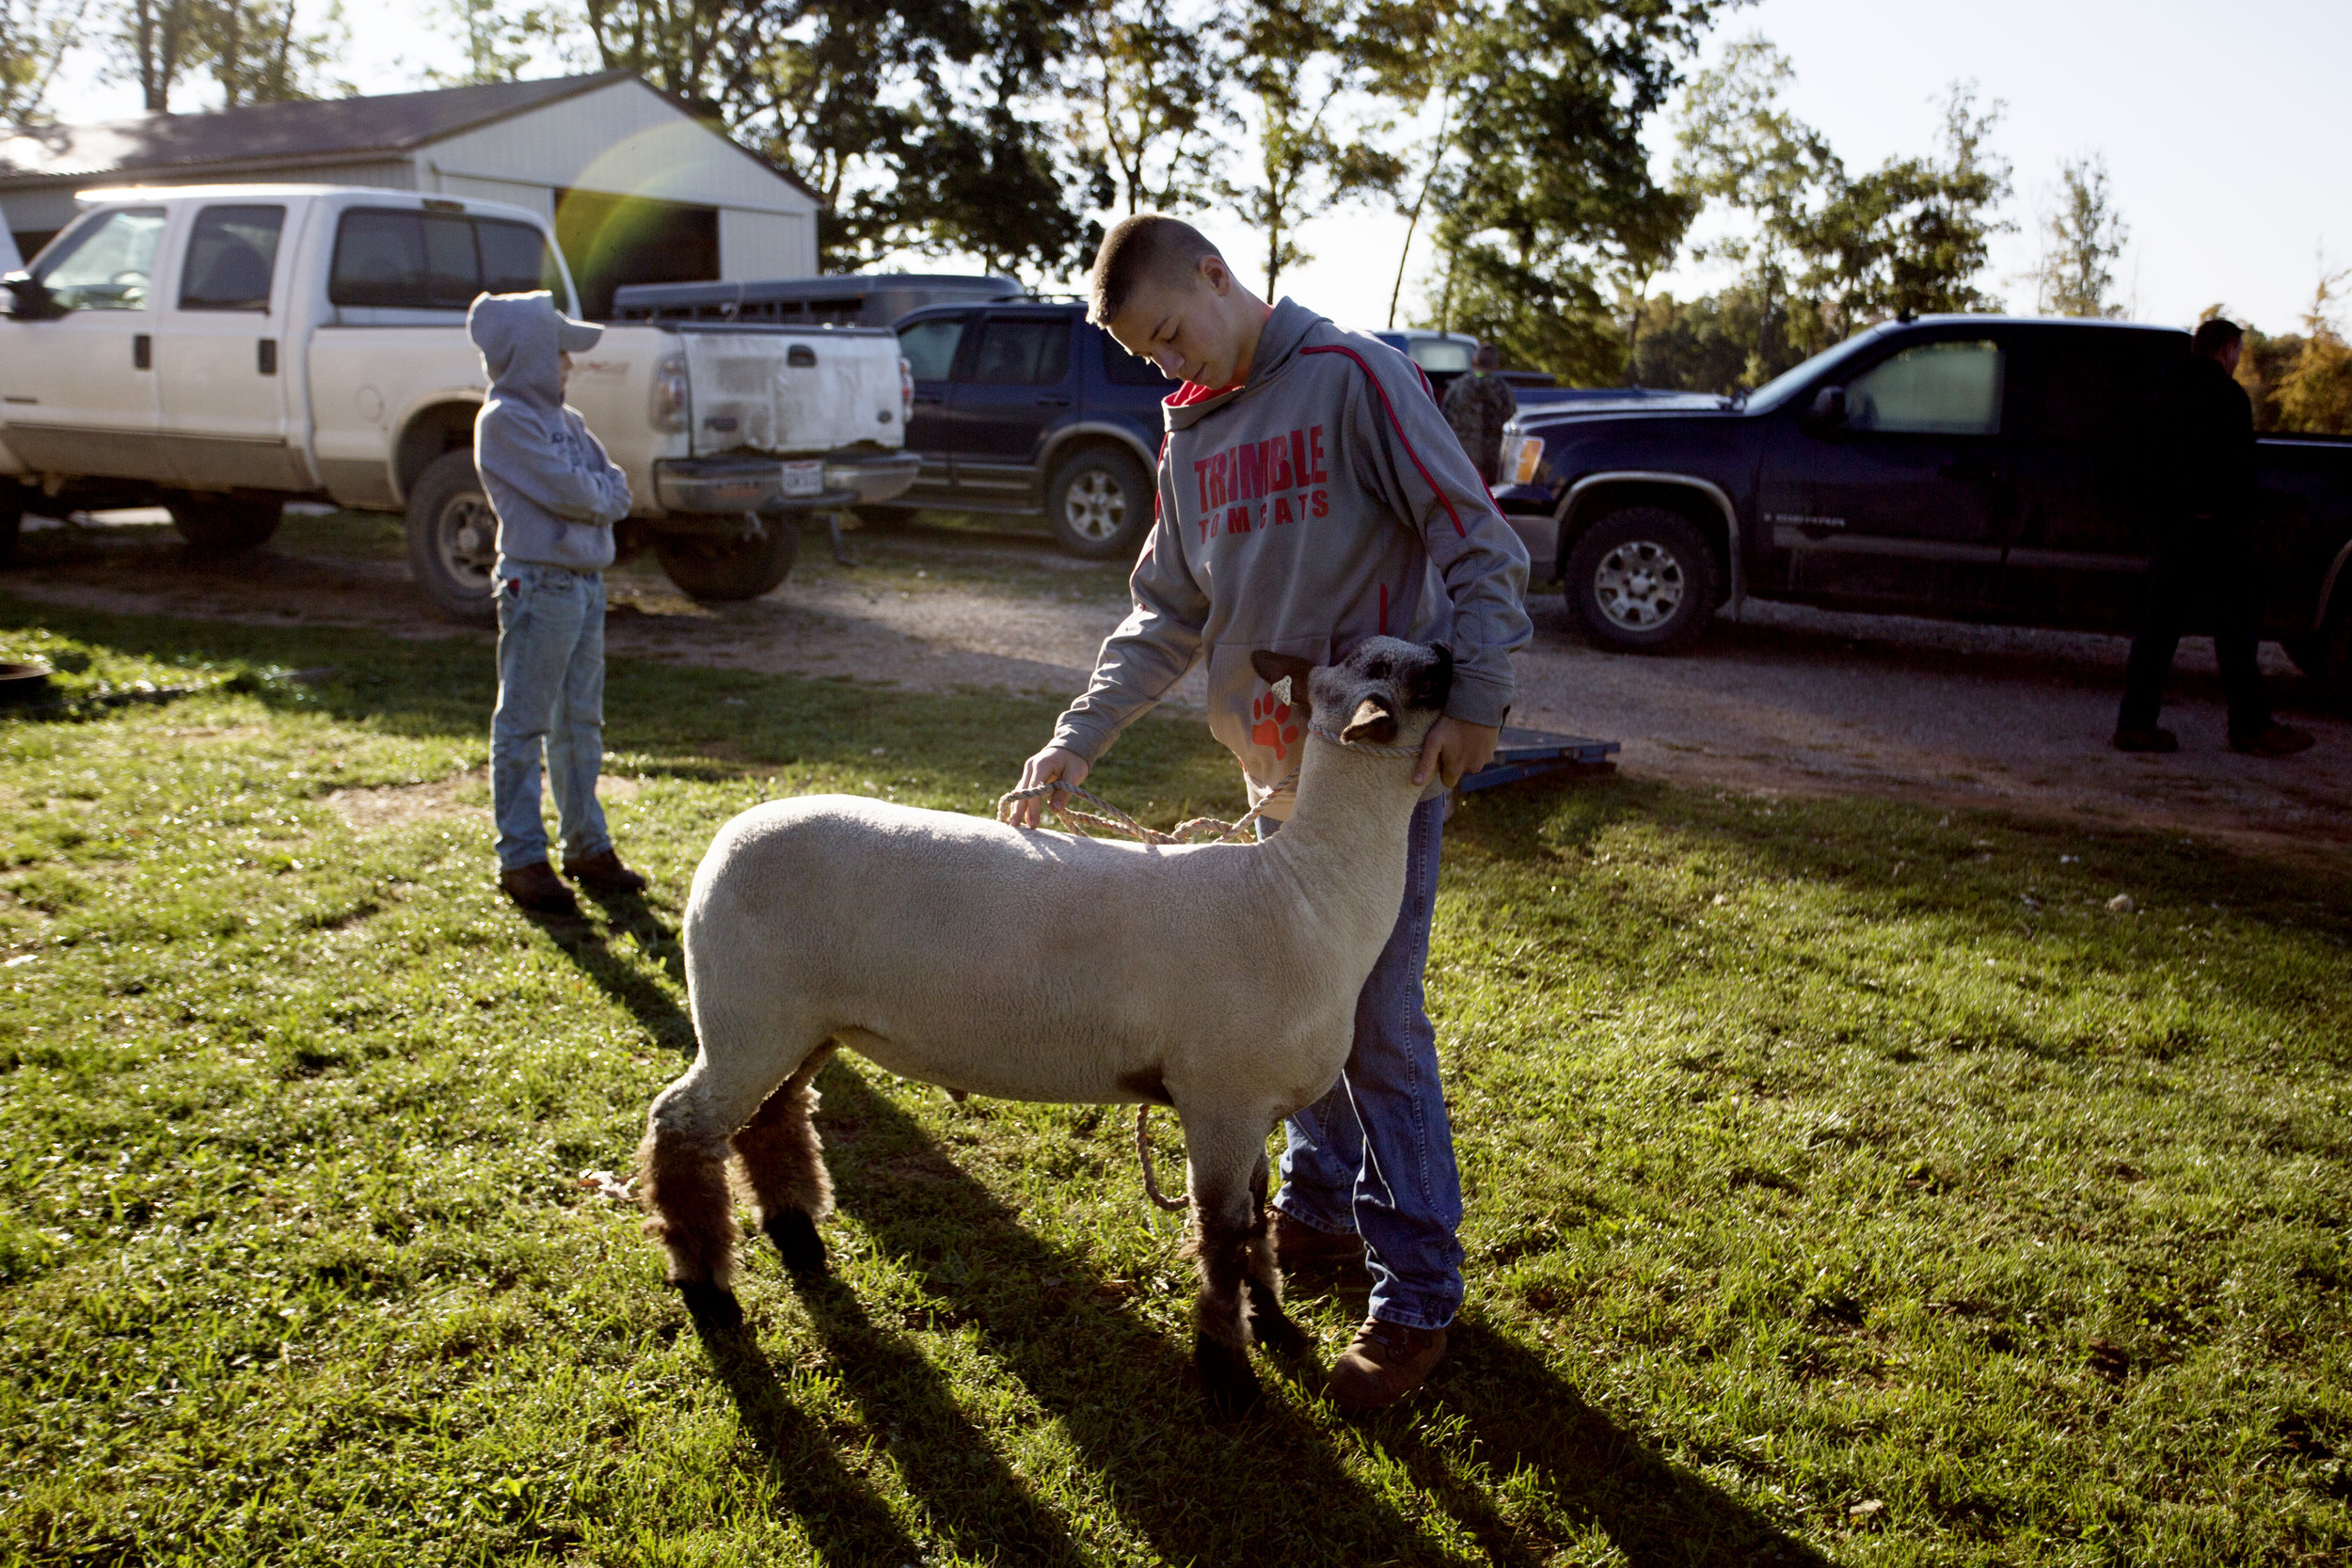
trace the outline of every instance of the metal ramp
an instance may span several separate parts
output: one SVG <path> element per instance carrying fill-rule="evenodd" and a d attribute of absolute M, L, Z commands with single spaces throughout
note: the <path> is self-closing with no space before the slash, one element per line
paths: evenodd
<path fill-rule="evenodd" d="M 1486 767 L 1460 780 L 1456 793 L 1465 794 L 1551 774 L 1601 774 L 1613 771 L 1614 764 L 1608 759 L 1620 750 L 1619 742 L 1565 736 L 1537 730 L 1508 727 L 1502 729 L 1495 757 Z"/>

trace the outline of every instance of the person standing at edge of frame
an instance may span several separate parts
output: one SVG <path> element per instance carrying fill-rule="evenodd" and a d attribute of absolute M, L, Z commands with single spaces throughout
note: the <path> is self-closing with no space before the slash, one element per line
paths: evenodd
<path fill-rule="evenodd" d="M 1185 222 L 1137 214 L 1110 230 L 1095 261 L 1089 318 L 1182 388 L 1167 399 L 1155 517 L 1131 580 L 1133 610 L 1104 643 L 1091 682 L 1023 769 L 1021 787 L 1082 784 L 1096 758 L 1206 655 L 1211 731 L 1241 763 L 1251 799 L 1278 827 L 1290 806 L 1278 792 L 1302 737 L 1256 660 L 1269 654 L 1305 669 L 1337 659 L 1372 634 L 1450 644 L 1455 658 L 1452 691 L 1414 766 L 1423 795 L 1411 818 L 1405 898 L 1392 932 L 1359 999 L 1354 1041 L 1339 1085 L 1290 1118 L 1273 1228 L 1277 1259 L 1287 1271 L 1368 1268 L 1371 1313 L 1329 1374 L 1334 1402 L 1357 1411 L 1386 1407 L 1420 1387 L 1440 1358 L 1463 1296 L 1460 1184 L 1423 984 L 1447 789 L 1491 759 L 1514 692 L 1513 653 L 1533 636 L 1523 601 L 1529 558 L 1450 433 L 1413 362 L 1375 340 L 1348 334 L 1288 298 L 1270 308 L 1238 282 L 1216 246 Z M 1037 827 L 1043 799 L 1009 804 L 1006 819 Z"/>
<path fill-rule="evenodd" d="M 2156 724 L 2164 690 L 2188 612 L 2201 595 L 2210 612 L 2216 654 L 2228 706 L 2227 743 L 2233 752 L 2267 757 L 2290 756 L 2313 745 L 2312 734 L 2274 721 L 2258 662 L 2261 585 L 2249 534 L 2257 525 L 2256 448 L 2250 400 L 2233 377 L 2244 346 L 2241 327 L 2218 317 L 2197 325 L 2188 357 L 2166 367 L 2149 406 L 2150 495 L 2158 513 L 2156 542 L 2147 577 L 2141 622 L 2128 658 L 2125 688 L 2112 745 L 2127 752 L 2172 752 L 2180 748 L 2176 734 Z"/>
<path fill-rule="evenodd" d="M 1456 378 L 1447 389 L 1442 405 L 1444 416 L 1483 480 L 1491 489 L 1499 481 L 1501 445 L 1503 428 L 1517 411 L 1516 393 L 1500 374 L 1501 354 L 1493 343 L 1481 343 L 1473 353 L 1470 372 Z"/>
<path fill-rule="evenodd" d="M 477 296 L 469 312 L 469 335 L 479 349 L 491 385 L 475 426 L 474 459 L 496 518 L 499 696 L 492 721 L 491 777 L 501 887 L 522 910 L 540 914 L 577 915 L 577 897 L 551 868 L 540 801 L 542 756 L 558 814 L 566 877 L 589 892 L 618 895 L 641 892 L 647 882 L 616 856 L 596 789 L 602 754 L 605 594 L 602 571 L 615 557 L 613 527 L 633 505 L 627 477 L 564 399 L 573 354 L 595 347 L 603 328 L 562 316 L 548 292 Z"/>

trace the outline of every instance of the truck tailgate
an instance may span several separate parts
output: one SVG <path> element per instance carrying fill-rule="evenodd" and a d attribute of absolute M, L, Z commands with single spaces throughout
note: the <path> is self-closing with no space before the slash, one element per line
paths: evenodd
<path fill-rule="evenodd" d="M 680 333 L 688 364 L 693 422 L 691 450 L 698 457 L 744 449 L 782 453 L 827 451 L 862 441 L 897 449 L 903 443 L 898 343 L 888 331 L 823 330 L 781 332 L 720 327 Z"/>

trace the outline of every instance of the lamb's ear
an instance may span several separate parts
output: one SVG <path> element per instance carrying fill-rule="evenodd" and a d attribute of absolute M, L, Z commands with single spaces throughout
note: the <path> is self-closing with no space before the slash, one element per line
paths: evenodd
<path fill-rule="evenodd" d="M 1441 710 L 1450 695 L 1454 661 L 1450 646 L 1442 643 L 1430 644 L 1427 651 L 1433 656 L 1433 661 L 1415 673 L 1406 695 L 1407 705 L 1420 710 Z"/>
<path fill-rule="evenodd" d="M 1360 701 L 1353 718 L 1341 733 L 1342 741 L 1349 743 L 1361 742 L 1385 745 L 1393 741 L 1398 732 L 1396 718 L 1384 701 L 1376 696 L 1367 696 Z"/>
<path fill-rule="evenodd" d="M 1286 679 L 1290 682 L 1289 695 L 1284 699 L 1290 705 L 1302 711 L 1309 710 L 1309 675 L 1313 667 L 1312 661 L 1300 657 L 1268 650 L 1256 650 L 1251 653 L 1252 667 L 1260 677 L 1271 685 Z"/>

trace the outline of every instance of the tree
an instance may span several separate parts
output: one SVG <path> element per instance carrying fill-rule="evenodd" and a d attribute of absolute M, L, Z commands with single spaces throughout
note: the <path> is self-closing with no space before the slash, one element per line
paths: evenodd
<path fill-rule="evenodd" d="M 2113 203 L 2104 155 L 2095 153 L 2059 163 L 2058 206 L 2043 222 L 2043 249 L 2032 277 L 2037 292 L 2037 309 L 2047 315 L 2118 319 L 2126 312 L 2123 304 L 2109 297 L 2116 281 L 2111 268 L 2122 256 L 2129 233 Z"/>
<path fill-rule="evenodd" d="M 2352 271 L 2327 272 L 2323 260 L 2321 276 L 2312 301 L 2303 319 L 2305 333 L 2299 354 L 2277 388 L 2277 402 L 2280 428 L 2304 434 L 2352 435 L 2352 351 L 2337 325 L 2331 306 Z"/>
<path fill-rule="evenodd" d="M 43 118 L 47 97 L 66 52 L 73 41 L 89 0 L 0 0 L 0 127 L 17 127 Z"/>
<path fill-rule="evenodd" d="M 1895 158 L 1857 180 L 1841 181 L 1817 223 L 1810 248 L 1817 261 L 1806 281 L 1833 304 L 1845 332 L 1890 316 L 1996 309 L 2001 302 L 1975 285 L 1988 262 L 1990 237 L 2014 227 L 1994 214 L 2010 194 L 2010 166 L 1985 146 L 2005 107 L 1998 100 L 1978 114 L 1973 83 L 1954 83 L 1945 105 L 1945 157 Z"/>
<path fill-rule="evenodd" d="M 458 33 L 465 51 L 466 68 L 454 73 L 427 69 L 422 75 L 436 86 L 476 85 L 517 80 L 548 52 L 561 53 L 575 35 L 575 25 L 568 12 L 552 4 L 509 5 L 501 0 L 439 0 L 437 14 Z"/>
<path fill-rule="evenodd" d="M 115 75 L 138 82 L 149 113 L 170 113 L 172 92 L 198 71 L 209 68 L 226 106 L 314 97 L 326 90 L 349 90 L 347 85 L 326 79 L 346 44 L 339 5 L 330 5 L 320 27 L 306 30 L 298 24 L 296 0 L 131 0 L 115 8 Z"/>
<path fill-rule="evenodd" d="M 1265 296 L 1276 297 L 1282 270 L 1311 259 L 1295 239 L 1300 227 L 1344 199 L 1371 192 L 1393 189 L 1402 177 L 1402 165 L 1393 155 L 1339 125 L 1342 100 L 1367 86 L 1363 8 L 1353 0 L 1252 0 L 1229 36 L 1240 64 L 1235 75 L 1255 109 L 1248 117 L 1260 151 L 1251 179 L 1220 182 L 1220 187 L 1265 245 Z"/>
<path fill-rule="evenodd" d="M 1211 46 L 1238 24 L 1227 0 L 1211 0 L 1180 15 L 1168 0 L 1091 0 L 1077 11 L 1076 24 L 1083 46 L 1067 89 L 1080 123 L 1074 138 L 1082 147 L 1100 147 L 1116 179 L 1125 212 L 1181 210 L 1197 205 L 1214 187 L 1218 150 L 1211 132 L 1228 114 L 1225 100 L 1227 73 Z"/>
<path fill-rule="evenodd" d="M 1438 49 L 1454 95 L 1454 157 L 1433 187 L 1442 274 L 1436 320 L 1496 342 L 1509 358 L 1587 383 L 1617 380 L 1624 372 L 1627 331 L 1608 297 L 1646 280 L 1678 246 L 1695 202 L 1654 181 L 1641 133 L 1680 80 L 1680 68 L 1719 7 L 1717 0 L 1454 0 Z"/>

